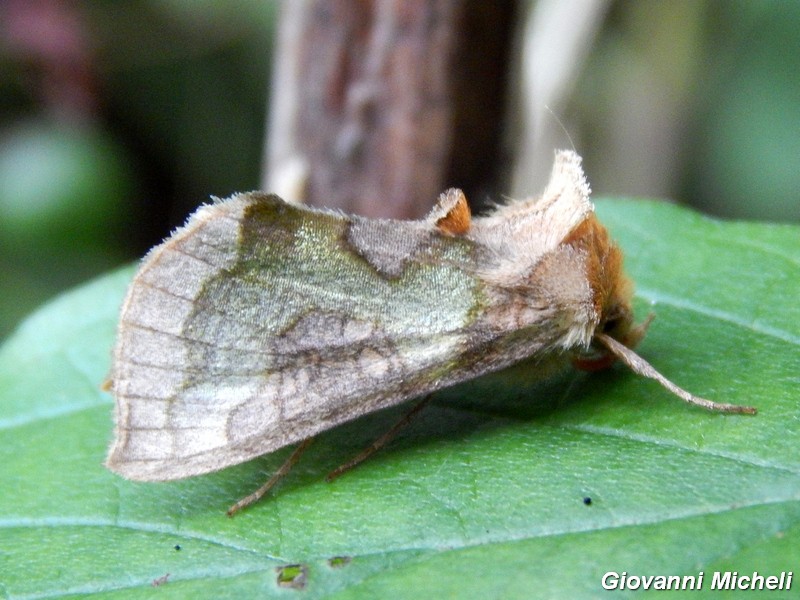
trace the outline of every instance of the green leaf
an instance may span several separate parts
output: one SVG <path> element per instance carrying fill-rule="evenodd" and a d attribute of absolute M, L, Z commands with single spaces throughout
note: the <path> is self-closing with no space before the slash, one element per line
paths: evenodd
<path fill-rule="evenodd" d="M 651 310 L 658 316 L 638 351 L 664 374 L 700 396 L 759 407 L 756 417 L 715 414 L 684 404 L 656 385 L 618 367 L 599 374 L 574 374 L 542 385 L 530 384 L 531 364 L 442 393 L 396 441 L 358 468 L 328 485 L 323 474 L 352 456 L 391 425 L 408 407 L 380 412 L 323 434 L 272 496 L 231 519 L 223 513 L 232 502 L 256 488 L 287 457 L 288 449 L 214 474 L 162 485 L 127 482 L 101 466 L 112 431 L 112 399 L 100 388 L 109 367 L 118 307 L 133 269 L 121 270 L 65 295 L 31 316 L 0 351 L 0 597 L 33 598 L 92 594 L 104 598 L 144 598 L 156 591 L 164 597 L 332 597 L 589 598 L 602 594 L 601 579 L 609 571 L 639 575 L 704 575 L 703 590 L 721 599 L 726 593 L 710 592 L 714 570 L 775 575 L 800 565 L 800 432 L 797 403 L 800 362 L 800 230 L 795 227 L 713 221 L 661 202 L 600 201 L 598 213 L 624 247 L 629 272 L 637 285 L 637 308 L 642 319 Z"/>

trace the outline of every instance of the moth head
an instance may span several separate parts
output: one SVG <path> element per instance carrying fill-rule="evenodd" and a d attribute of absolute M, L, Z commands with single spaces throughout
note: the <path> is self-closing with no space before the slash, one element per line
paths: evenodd
<path fill-rule="evenodd" d="M 588 349 L 580 351 L 574 359 L 575 365 L 580 369 L 592 371 L 602 369 L 611 365 L 616 357 L 603 345 L 597 342 L 595 338 L 599 333 L 608 336 L 631 348 L 635 347 L 643 337 L 649 323 L 649 319 L 641 325 L 635 325 L 632 306 L 633 286 L 623 270 L 623 257 L 621 249 L 612 241 L 607 231 L 592 213 L 573 231 L 566 241 L 586 256 L 586 275 L 591 293 L 591 300 L 594 311 L 592 343 Z"/>
<path fill-rule="evenodd" d="M 589 349 L 573 357 L 574 364 L 580 369 L 592 371 L 608 367 L 616 360 L 620 360 L 637 374 L 657 381 L 668 390 L 685 401 L 714 411 L 744 414 L 755 414 L 757 410 L 753 407 L 714 402 L 694 395 L 681 388 L 662 375 L 632 350 L 644 336 L 652 318 L 652 314 L 641 324 L 635 326 L 632 307 L 632 285 L 623 272 L 621 250 L 610 238 L 606 231 L 593 214 L 579 225 L 565 241 L 578 251 L 584 254 L 587 280 L 590 288 L 595 317 L 594 328 Z"/>
<path fill-rule="evenodd" d="M 611 303 L 609 310 L 603 314 L 597 327 L 589 350 L 581 353 L 572 360 L 577 368 L 587 371 L 595 371 L 604 369 L 611 366 L 618 357 L 608 349 L 606 345 L 598 340 L 599 336 L 609 337 L 632 349 L 639 343 L 644 336 L 654 315 L 650 314 L 642 323 L 635 324 L 633 313 L 629 303 Z"/>

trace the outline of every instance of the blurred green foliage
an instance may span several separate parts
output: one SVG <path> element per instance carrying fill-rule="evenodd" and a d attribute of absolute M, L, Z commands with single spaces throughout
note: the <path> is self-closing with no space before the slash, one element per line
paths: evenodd
<path fill-rule="evenodd" d="M 17 321 L 49 296 L 122 262 L 135 259 L 169 233 L 197 205 L 210 197 L 258 187 L 273 35 L 278 2 L 256 0 L 233 2 L 166 0 L 133 0 L 122 2 L 61 2 L 57 0 L 11 0 L 0 4 L 0 277 L 0 340 L 7 335 Z"/>
<path fill-rule="evenodd" d="M 123 249 L 112 233 L 120 231 L 134 179 L 122 149 L 104 136 L 102 131 L 92 128 L 71 128 L 43 121 L 31 120 L 5 132 L 0 149 L 0 268 L 3 277 L 0 292 L 0 337 L 9 330 L 12 323 L 30 312 L 31 308 L 56 291 L 109 268 L 125 258 Z"/>
<path fill-rule="evenodd" d="M 6 336 L 22 315 L 56 292 L 119 263 L 142 255 L 211 195 L 224 196 L 259 186 L 272 47 L 278 10 L 278 1 L 146 0 L 107 1 L 5 0 L 0 7 L 0 338 Z M 671 196 L 718 216 L 799 221 L 800 91 L 800 3 L 705 0 L 668 2 L 612 2 L 576 93 L 583 133 L 577 138 L 596 191 Z M 662 163 L 669 170 L 668 185 L 636 185 L 635 164 L 616 159 L 614 144 L 641 160 L 645 144 L 653 146 L 651 162 L 637 165 L 646 174 Z M 660 130 L 644 110 L 637 121 L 637 108 L 661 99 Z"/>
<path fill-rule="evenodd" d="M 695 115 L 697 152 L 692 154 L 689 163 L 686 194 L 703 210 L 724 216 L 757 219 L 800 221 L 800 59 L 800 2 L 753 2 L 738 0 L 730 3 L 714 3 L 719 9 L 719 23 L 707 41 L 710 63 L 698 99 Z"/>
<path fill-rule="evenodd" d="M 572 121 L 581 124 L 576 136 L 595 192 L 669 198 L 691 205 L 702 212 L 726 218 L 800 222 L 800 50 L 800 2 L 732 0 L 642 0 L 611 3 L 574 93 Z"/>

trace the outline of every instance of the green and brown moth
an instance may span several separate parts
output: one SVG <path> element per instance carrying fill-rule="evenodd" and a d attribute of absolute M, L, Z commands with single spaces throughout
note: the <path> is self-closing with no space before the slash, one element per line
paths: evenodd
<path fill-rule="evenodd" d="M 116 399 L 116 429 L 106 466 L 126 478 L 144 481 L 173 480 L 215 471 L 310 438 L 320 432 L 367 413 L 405 401 L 535 356 L 588 368 L 603 367 L 618 358 L 639 374 L 655 379 L 687 402 L 723 412 L 754 413 L 755 409 L 700 399 L 671 383 L 631 350 L 645 333 L 646 324 L 634 326 L 631 304 L 632 288 L 622 269 L 622 253 L 596 218 L 579 156 L 571 151 L 557 153 L 550 182 L 540 198 L 510 202 L 474 219 L 460 190 L 446 191 L 426 219 L 415 221 L 373 220 L 286 203 L 276 196 L 256 192 L 238 195 L 198 209 L 184 226 L 146 256 L 127 293 L 122 309 L 109 386 Z M 256 500 L 263 490 L 234 508 Z"/>

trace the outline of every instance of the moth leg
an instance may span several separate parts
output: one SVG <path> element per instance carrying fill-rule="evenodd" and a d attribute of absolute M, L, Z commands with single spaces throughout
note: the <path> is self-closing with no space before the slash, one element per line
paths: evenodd
<path fill-rule="evenodd" d="M 411 422 L 414 418 L 430 400 L 432 396 L 429 394 L 420 401 L 386 432 L 351 460 L 341 465 L 329 473 L 326 477 L 327 482 L 332 481 L 361 463 L 384 446 L 395 437 L 400 430 Z"/>
<path fill-rule="evenodd" d="M 268 481 L 254 492 L 241 499 L 229 508 L 226 513 L 230 517 L 239 511 L 253 504 L 259 500 L 282 479 L 286 476 L 315 438 L 311 437 L 301 442 L 277 471 L 272 475 Z"/>

